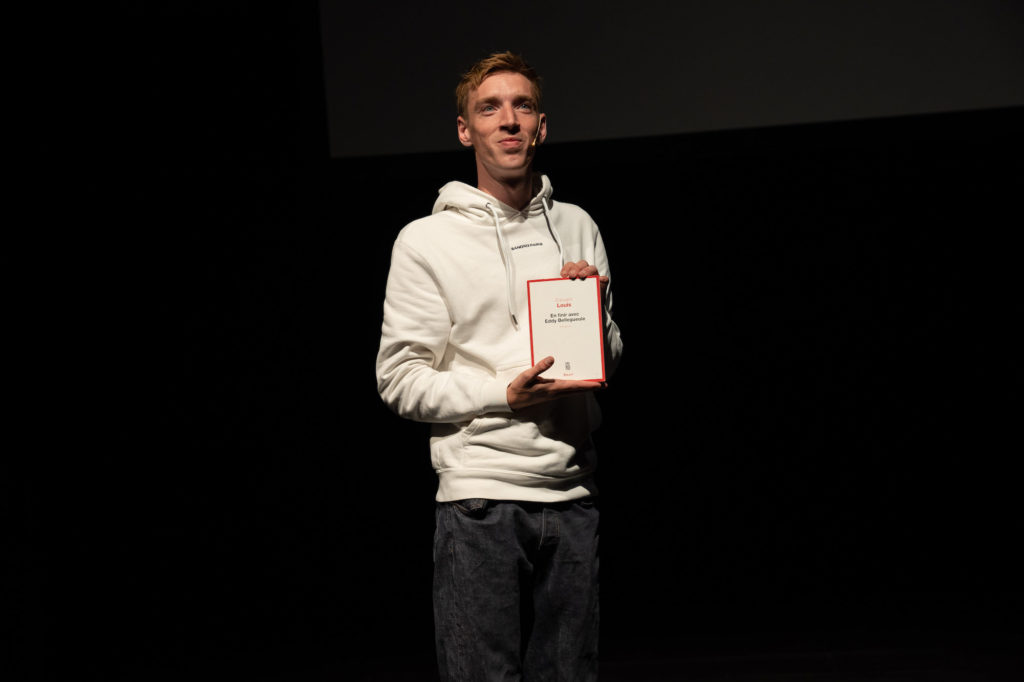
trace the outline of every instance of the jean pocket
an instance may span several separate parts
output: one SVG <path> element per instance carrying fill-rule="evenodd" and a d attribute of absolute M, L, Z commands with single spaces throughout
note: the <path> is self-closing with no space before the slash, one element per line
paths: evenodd
<path fill-rule="evenodd" d="M 452 502 L 453 507 L 464 516 L 476 519 L 483 518 L 486 514 L 489 502 L 487 499 L 477 498 L 470 498 Z"/>

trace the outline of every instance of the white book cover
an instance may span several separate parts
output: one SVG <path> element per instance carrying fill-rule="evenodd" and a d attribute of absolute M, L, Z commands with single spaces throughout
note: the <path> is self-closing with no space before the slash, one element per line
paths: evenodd
<path fill-rule="evenodd" d="M 583 279 L 553 279 L 533 280 L 527 281 L 532 365 L 548 356 L 554 357 L 554 365 L 540 376 L 545 378 L 598 381 L 605 381 L 602 311 L 599 277 L 594 276 Z"/>

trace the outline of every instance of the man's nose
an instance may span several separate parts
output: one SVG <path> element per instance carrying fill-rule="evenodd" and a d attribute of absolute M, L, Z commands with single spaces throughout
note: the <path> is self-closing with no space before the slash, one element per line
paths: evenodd
<path fill-rule="evenodd" d="M 504 129 L 508 129 L 512 132 L 516 132 L 520 126 L 515 114 L 514 108 L 510 107 L 503 107 L 501 110 L 501 127 Z"/>

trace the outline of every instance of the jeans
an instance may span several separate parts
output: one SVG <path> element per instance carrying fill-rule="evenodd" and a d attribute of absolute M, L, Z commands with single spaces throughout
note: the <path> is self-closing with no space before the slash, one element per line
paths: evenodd
<path fill-rule="evenodd" d="M 492 680 L 536 682 L 571 682 L 597 680 L 598 601 L 598 509 L 592 499 L 546 504 L 473 499 L 437 504 L 434 549 L 434 606 L 437 656 L 441 682 L 484 682 Z"/>

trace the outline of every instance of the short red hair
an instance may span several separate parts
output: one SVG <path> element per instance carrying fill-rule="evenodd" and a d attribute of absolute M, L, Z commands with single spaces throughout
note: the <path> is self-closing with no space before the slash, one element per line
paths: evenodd
<path fill-rule="evenodd" d="M 494 53 L 474 64 L 462 77 L 455 90 L 457 108 L 459 116 L 466 117 L 470 93 L 478 88 L 485 78 L 497 72 L 509 72 L 518 73 L 526 77 L 532 85 L 538 111 L 542 111 L 541 104 L 541 80 L 534 69 L 524 61 L 522 57 L 509 51 Z"/>

